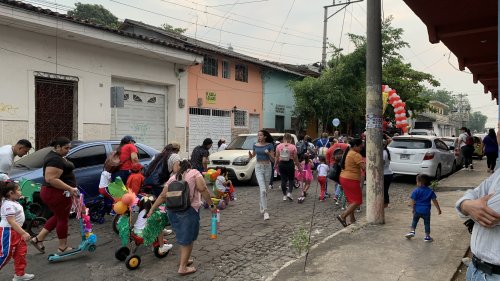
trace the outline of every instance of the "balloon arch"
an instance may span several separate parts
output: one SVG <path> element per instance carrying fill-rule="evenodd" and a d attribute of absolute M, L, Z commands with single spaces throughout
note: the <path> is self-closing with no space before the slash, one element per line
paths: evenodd
<path fill-rule="evenodd" d="M 396 124 L 396 127 L 401 129 L 403 133 L 407 133 L 408 127 L 408 123 L 406 115 L 406 108 L 405 110 L 406 103 L 402 101 L 400 97 L 396 92 L 396 90 L 392 89 L 387 85 L 382 85 L 383 107 L 384 113 L 388 102 L 394 108 Z"/>

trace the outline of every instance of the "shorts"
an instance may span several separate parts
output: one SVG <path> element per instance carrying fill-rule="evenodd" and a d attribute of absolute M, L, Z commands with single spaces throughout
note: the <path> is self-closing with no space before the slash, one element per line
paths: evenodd
<path fill-rule="evenodd" d="M 181 245 L 186 246 L 190 245 L 197 240 L 198 235 L 200 226 L 200 217 L 199 212 L 194 209 L 193 207 L 189 207 L 187 210 L 178 212 L 167 210 L 168 218 L 175 234 L 177 243 Z"/>

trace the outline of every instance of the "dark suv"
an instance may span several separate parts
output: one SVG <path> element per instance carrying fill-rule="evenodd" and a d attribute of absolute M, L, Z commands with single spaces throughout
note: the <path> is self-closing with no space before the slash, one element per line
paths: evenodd
<path fill-rule="evenodd" d="M 119 146 L 120 141 L 97 141 L 89 142 L 73 141 L 71 149 L 66 158 L 75 165 L 75 174 L 78 186 L 84 191 L 85 199 L 89 200 L 93 199 L 99 195 L 98 189 L 100 180 L 100 176 L 103 170 L 103 165 L 108 155 Z M 28 179 L 38 183 L 43 183 L 43 160 L 53 147 L 46 147 L 28 155 L 16 161 L 12 170 L 9 176 L 15 180 Z M 136 143 L 139 152 L 138 156 L 142 165 L 147 165 L 158 152 L 157 150 L 141 143 Z M 35 194 L 34 197 L 35 200 L 40 197 Z"/>

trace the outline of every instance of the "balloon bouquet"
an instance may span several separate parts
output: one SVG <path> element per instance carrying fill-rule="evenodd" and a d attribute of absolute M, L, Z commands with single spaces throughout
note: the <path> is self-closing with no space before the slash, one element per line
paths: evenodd
<path fill-rule="evenodd" d="M 382 85 L 382 93 L 384 105 L 383 109 L 385 112 L 385 107 L 387 103 L 387 98 L 389 103 L 393 106 L 395 114 L 396 126 L 397 128 L 401 129 L 404 134 L 406 134 L 408 130 L 408 125 L 409 125 L 407 120 L 405 107 L 406 103 L 402 101 L 400 97 L 396 92 L 396 90 L 392 89 L 387 85 Z"/>
<path fill-rule="evenodd" d="M 215 182 L 217 178 L 221 173 L 220 169 L 214 170 L 216 169 L 208 169 L 207 171 L 202 173 L 207 182 L 213 185 L 213 190 L 214 196 L 212 196 L 212 203 L 217 206 L 218 209 L 221 210 L 225 209 L 228 204 L 229 204 L 230 198 L 229 194 L 225 193 L 219 192 L 215 186 Z M 208 203 L 204 206 L 208 208 Z"/>

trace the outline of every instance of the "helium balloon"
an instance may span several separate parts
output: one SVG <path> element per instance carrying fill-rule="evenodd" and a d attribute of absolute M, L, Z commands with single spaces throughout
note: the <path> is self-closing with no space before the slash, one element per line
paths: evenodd
<path fill-rule="evenodd" d="M 122 198 L 121 202 L 129 207 L 135 200 L 136 195 L 132 192 L 129 192 L 122 196 Z"/>
<path fill-rule="evenodd" d="M 127 205 L 126 205 L 121 201 L 119 201 L 114 204 L 113 209 L 117 215 L 118 214 L 121 215 L 125 213 L 127 209 Z"/>

